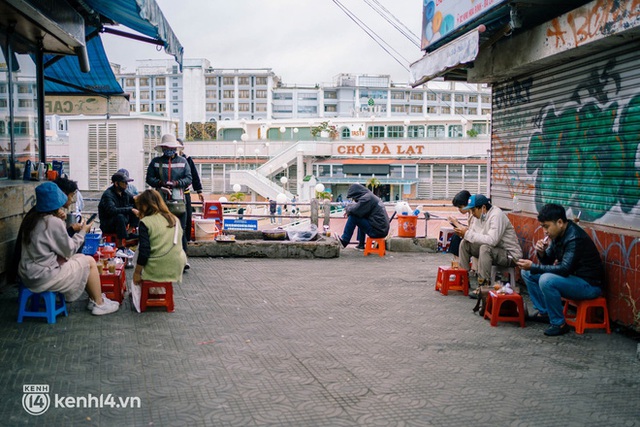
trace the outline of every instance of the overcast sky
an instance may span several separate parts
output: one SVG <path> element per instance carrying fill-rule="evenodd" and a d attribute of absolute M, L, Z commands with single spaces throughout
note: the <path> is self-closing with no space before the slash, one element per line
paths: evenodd
<path fill-rule="evenodd" d="M 391 57 L 348 17 L 332 0 L 156 0 L 184 48 L 185 58 L 206 58 L 215 68 L 271 68 L 287 84 L 309 84 L 331 82 L 338 73 L 390 74 L 394 82 L 408 82 L 409 72 Z M 406 68 L 422 56 L 421 50 L 387 22 L 363 0 L 339 0 L 374 31 L 383 38 L 406 59 L 398 58 Z M 123 65 L 129 73 L 134 70 L 136 60 L 153 58 L 168 59 L 173 58 L 162 51 L 157 53 L 155 46 L 109 35 L 102 35 L 110 61 Z M 403 23 L 416 37 L 420 35 L 422 0 L 367 0 L 371 3 L 380 3 Z"/>

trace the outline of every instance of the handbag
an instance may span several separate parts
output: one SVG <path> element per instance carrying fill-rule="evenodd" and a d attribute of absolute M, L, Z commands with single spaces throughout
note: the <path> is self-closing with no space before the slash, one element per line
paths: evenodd
<path fill-rule="evenodd" d="M 168 209 L 172 214 L 176 216 L 180 216 L 186 213 L 186 203 L 185 205 L 183 190 L 178 188 L 173 188 L 171 192 L 171 198 L 165 200 Z M 158 164 L 158 175 L 162 180 L 161 164 Z M 171 180 L 171 166 L 169 163 L 168 174 L 168 179 Z M 166 197 L 163 192 L 163 197 Z"/>
<path fill-rule="evenodd" d="M 184 201 L 185 200 L 168 200 L 167 199 L 166 204 L 169 210 L 173 215 L 178 216 L 183 215 L 186 211 L 186 205 Z"/>

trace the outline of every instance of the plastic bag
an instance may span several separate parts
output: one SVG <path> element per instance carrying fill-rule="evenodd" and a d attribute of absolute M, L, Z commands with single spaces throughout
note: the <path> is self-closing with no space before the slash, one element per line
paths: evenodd
<path fill-rule="evenodd" d="M 288 239 L 291 241 L 309 241 L 314 240 L 317 235 L 317 226 L 314 224 L 305 224 L 304 226 L 298 227 L 294 229 L 287 230 Z"/>

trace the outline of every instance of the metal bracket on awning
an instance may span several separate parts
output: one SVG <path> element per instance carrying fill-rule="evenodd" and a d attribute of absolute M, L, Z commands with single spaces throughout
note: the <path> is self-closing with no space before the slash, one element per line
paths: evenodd
<path fill-rule="evenodd" d="M 101 32 L 115 35 L 123 37 L 156 45 L 160 46 L 164 46 L 165 43 L 161 40 L 156 39 L 133 34 L 118 30 L 108 27 L 102 27 Z"/>

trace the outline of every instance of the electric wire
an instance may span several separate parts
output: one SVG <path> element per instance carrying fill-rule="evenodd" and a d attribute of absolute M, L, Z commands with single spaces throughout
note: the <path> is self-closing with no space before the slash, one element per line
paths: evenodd
<path fill-rule="evenodd" d="M 332 0 L 343 12 L 371 38 L 391 57 L 406 70 L 410 71 L 407 65 L 411 62 L 404 57 L 387 42 L 369 27 L 352 12 L 338 0 Z M 399 56 L 404 62 L 404 63 L 398 58 Z M 395 52 L 395 56 L 392 52 L 391 51 Z"/>
<path fill-rule="evenodd" d="M 405 25 L 395 16 L 378 1 L 376 0 L 362 0 L 370 7 L 413 44 L 420 49 L 421 45 L 421 39 L 416 35 Z M 376 6 L 374 6 L 374 2 Z"/>

